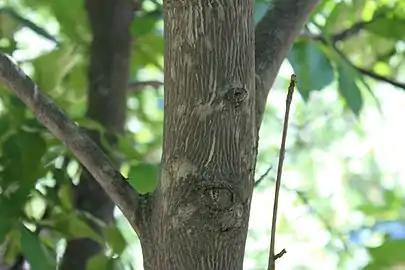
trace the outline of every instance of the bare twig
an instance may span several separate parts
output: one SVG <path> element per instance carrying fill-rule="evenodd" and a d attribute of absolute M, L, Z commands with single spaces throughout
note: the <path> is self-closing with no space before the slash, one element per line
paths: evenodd
<path fill-rule="evenodd" d="M 267 100 L 267 97 L 277 75 L 279 69 L 295 39 L 299 34 L 308 18 L 311 13 L 321 0 L 274 0 L 269 9 L 264 16 L 258 23 L 255 30 L 255 60 L 256 82 L 256 126 L 258 130 L 260 127 Z"/>
<path fill-rule="evenodd" d="M 133 82 L 129 83 L 128 87 L 128 91 L 133 92 L 140 90 L 145 87 L 150 86 L 154 88 L 157 88 L 163 85 L 163 82 L 155 80 L 150 80 L 152 81 L 147 81 Z"/>
<path fill-rule="evenodd" d="M 272 169 L 274 167 L 271 165 L 265 172 L 265 173 L 261 175 L 259 179 L 255 181 L 254 187 L 257 187 L 267 176 Z"/>
<path fill-rule="evenodd" d="M 67 146 L 99 183 L 114 202 L 121 210 L 131 224 L 135 231 L 137 231 L 135 224 L 135 210 L 140 197 L 114 166 L 110 160 L 102 150 L 71 120 L 67 117 L 61 109 L 57 107 L 51 99 L 45 95 L 33 81 L 5 54 L 0 54 L 0 81 L 4 83 L 35 115 L 51 132 L 57 138 Z"/>
<path fill-rule="evenodd" d="M 272 222 L 271 229 L 271 234 L 270 249 L 268 266 L 268 270 L 275 270 L 275 262 L 276 258 L 275 249 L 275 240 L 276 226 L 278 205 L 278 201 L 281 184 L 282 169 L 283 167 L 285 151 L 285 147 L 288 128 L 289 113 L 293 94 L 296 83 L 296 76 L 294 73 L 291 77 L 286 100 L 286 106 L 281 144 L 280 150 L 278 167 L 275 188 L 275 192 L 274 201 Z M 277 258 L 283 256 L 279 255 Z M 279 254 L 284 254 L 282 252 Z"/>
<path fill-rule="evenodd" d="M 274 260 L 276 260 L 280 258 L 285 254 L 288 252 L 284 249 L 282 249 L 280 253 L 279 251 L 279 253 L 275 255 Z"/>

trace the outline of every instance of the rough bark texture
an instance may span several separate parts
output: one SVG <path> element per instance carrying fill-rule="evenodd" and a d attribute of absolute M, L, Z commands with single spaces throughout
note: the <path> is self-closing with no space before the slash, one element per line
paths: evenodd
<path fill-rule="evenodd" d="M 21 70 L 4 55 L 0 53 L 0 80 L 24 102 L 44 125 L 59 139 L 66 144 L 102 187 L 86 174 L 77 190 L 77 207 L 89 211 L 107 221 L 112 220 L 112 206 L 103 191 L 117 204 L 141 239 L 145 270 L 188 270 L 192 269 L 235 270 L 242 269 L 251 198 L 254 183 L 253 179 L 257 150 L 257 134 L 266 102 L 266 98 L 283 59 L 310 12 L 320 0 L 273 0 L 273 6 L 257 26 L 254 43 L 253 0 L 164 0 L 165 28 L 165 121 L 161 179 L 158 189 L 152 195 L 140 196 L 134 191 L 102 152 Z M 94 33 L 90 73 L 89 110 L 88 115 L 116 133 L 122 131 L 125 114 L 125 89 L 129 56 L 129 25 L 132 17 L 131 0 L 86 0 Z M 84 262 L 92 255 L 99 251 L 99 247 L 87 239 L 70 242 L 63 269 L 84 269 Z"/>
<path fill-rule="evenodd" d="M 253 184 L 256 150 L 254 68 L 254 38 L 253 1 L 249 0 L 188 1 L 166 0 L 164 4 L 165 28 L 165 116 L 161 182 L 156 194 L 152 220 L 154 232 L 152 236 L 156 247 L 152 258 L 146 258 L 145 269 L 162 270 L 174 269 L 179 270 L 202 269 L 234 270 L 242 269 Z"/>
<path fill-rule="evenodd" d="M 114 144 L 114 139 L 112 134 L 116 132 L 121 133 L 124 129 L 126 105 L 126 96 L 130 55 L 130 43 L 131 39 L 129 29 L 133 15 L 133 0 L 86 0 L 86 7 L 93 35 L 93 40 L 90 52 L 91 58 L 89 73 L 88 111 L 87 116 L 99 122 L 110 132 L 110 142 Z M 77 209 L 89 212 L 108 223 L 114 222 L 113 214 L 114 204 L 104 191 L 87 170 L 84 168 L 79 185 L 75 189 L 75 201 Z M 96 242 L 90 239 L 76 239 L 68 242 L 61 270 L 85 270 L 88 259 L 101 251 L 102 247 Z M 99 144 L 99 134 L 91 132 L 91 138 Z"/>

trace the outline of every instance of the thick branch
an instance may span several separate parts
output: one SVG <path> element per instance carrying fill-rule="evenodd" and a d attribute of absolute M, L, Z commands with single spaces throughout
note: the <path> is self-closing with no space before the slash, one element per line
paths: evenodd
<path fill-rule="evenodd" d="M 10 90 L 16 94 L 45 126 L 50 130 L 52 134 L 66 145 L 99 183 L 114 202 L 121 210 L 135 230 L 135 211 L 139 198 L 137 193 L 123 177 L 117 169 L 115 169 L 110 160 L 100 148 L 72 121 L 66 116 L 62 110 L 57 107 L 51 99 L 41 92 L 37 85 L 15 64 L 4 54 L 0 54 L 0 81 L 4 83 Z"/>
<path fill-rule="evenodd" d="M 273 84 L 280 67 L 295 39 L 303 27 L 311 12 L 321 0 L 274 0 L 273 4 L 258 24 L 255 31 L 255 45 L 256 91 L 256 124 L 259 129 L 266 103 L 268 93 Z"/>

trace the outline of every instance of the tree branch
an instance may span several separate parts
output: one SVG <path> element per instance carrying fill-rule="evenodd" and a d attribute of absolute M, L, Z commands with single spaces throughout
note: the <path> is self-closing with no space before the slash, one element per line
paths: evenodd
<path fill-rule="evenodd" d="M 402 89 L 405 90 L 405 83 L 399 82 L 393 79 L 388 78 L 382 75 L 376 73 L 372 71 L 356 65 L 339 49 L 338 50 L 336 42 L 341 40 L 336 40 L 336 36 L 339 36 L 339 34 L 333 35 L 331 37 L 331 42 L 330 42 L 320 35 L 315 35 L 311 33 L 306 33 L 301 36 L 304 38 L 308 38 L 317 41 L 322 42 L 323 44 L 331 46 L 340 57 L 352 67 L 360 73 L 371 78 L 390 84 L 394 86 Z M 363 22 L 363 26 L 371 22 Z M 346 31 L 350 32 L 350 28 L 340 33 L 346 32 Z M 360 22 L 359 24 L 356 25 L 360 25 Z"/>
<path fill-rule="evenodd" d="M 69 148 L 83 165 L 99 183 L 114 202 L 119 207 L 136 232 L 135 217 L 136 207 L 140 198 L 141 198 L 120 173 L 112 164 L 110 160 L 102 150 L 71 120 L 66 116 L 62 110 L 58 108 L 50 98 L 43 94 L 37 85 L 5 54 L 0 54 L 0 81 L 4 83 L 34 114 L 51 132 L 57 138 Z"/>
<path fill-rule="evenodd" d="M 371 78 L 390 84 L 396 87 L 401 88 L 405 91 L 405 84 L 383 76 L 376 73 L 372 71 L 365 69 L 354 64 L 342 51 L 337 48 L 335 44 L 332 44 L 333 49 L 339 54 L 341 58 L 345 61 L 356 70 L 360 73 Z"/>
<path fill-rule="evenodd" d="M 296 76 L 294 73 L 291 77 L 286 100 L 286 107 L 284 119 L 282 138 L 280 149 L 278 168 L 277 172 L 275 188 L 274 204 L 273 209 L 273 213 L 271 227 L 271 236 L 269 257 L 268 270 L 275 270 L 275 260 L 280 257 L 286 252 L 285 250 L 276 255 L 275 252 L 275 240 L 277 217 L 278 207 L 279 195 L 281 184 L 282 171 L 284 162 L 285 151 L 285 147 L 287 135 L 288 128 L 289 114 L 294 90 L 296 83 Z"/>
<path fill-rule="evenodd" d="M 266 104 L 268 94 L 273 84 L 281 65 L 292 45 L 296 37 L 303 27 L 309 16 L 320 0 L 274 0 L 274 2 L 265 15 L 259 22 L 256 27 L 255 34 L 255 45 L 256 93 L 256 124 L 259 130 Z"/>
<path fill-rule="evenodd" d="M 163 86 L 163 82 L 156 80 L 152 80 L 148 81 L 144 81 L 134 82 L 130 82 L 128 86 L 128 91 L 131 92 L 135 92 L 145 87 L 149 86 L 155 88 L 159 88 L 157 87 Z"/>

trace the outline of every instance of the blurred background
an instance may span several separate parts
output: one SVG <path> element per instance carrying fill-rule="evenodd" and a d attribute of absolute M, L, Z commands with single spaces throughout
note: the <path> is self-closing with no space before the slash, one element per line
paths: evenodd
<path fill-rule="evenodd" d="M 405 167 L 403 158 L 405 151 L 405 130 L 402 126 L 405 112 L 405 2 L 392 0 L 362 0 L 342 1 L 324 0 L 317 8 L 283 64 L 278 77 L 270 93 L 261 131 L 256 177 L 258 181 L 255 189 L 245 256 L 245 270 L 265 270 L 267 265 L 275 178 L 288 80 L 293 71 L 298 76 L 298 90 L 293 98 L 279 209 L 276 245 L 278 251 L 284 248 L 288 251 L 277 263 L 280 269 L 405 269 Z M 112 128 L 89 116 L 89 87 L 94 81 L 87 71 L 94 48 L 90 46 L 94 29 L 90 28 L 84 0 L 0 0 L 0 51 L 8 53 L 60 107 L 83 128 L 99 132 L 99 142 L 121 165 L 121 172 L 130 178 L 133 186 L 144 193 L 154 189 L 161 155 L 163 109 L 163 28 L 161 0 L 145 0 L 135 11 L 135 18 L 129 25 L 131 39 L 128 83 L 125 87 L 127 116 L 123 127 L 113 144 L 106 137 Z M 81 169 L 74 157 L 39 124 L 25 107 L 0 84 L 0 270 L 25 269 L 40 270 L 55 269 L 69 243 L 78 238 L 89 237 L 103 246 L 103 253 L 91 257 L 87 270 L 142 269 L 142 257 L 139 240 L 119 211 L 115 208 L 113 222 L 85 208 L 77 208 L 77 190 Z M 259 20 L 270 5 L 270 1 L 257 0 L 255 4 L 255 22 Z M 106 237 L 100 237 L 89 224 L 97 224 Z M 84 198 L 91 201 L 96 192 L 88 192 Z M 122 41 L 110 34 L 111 43 Z"/>

